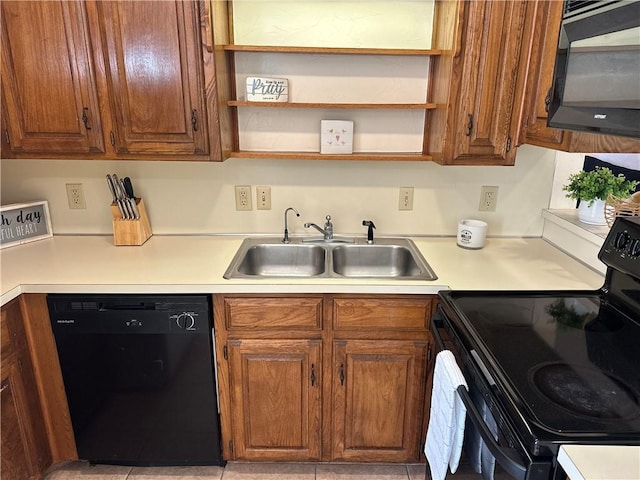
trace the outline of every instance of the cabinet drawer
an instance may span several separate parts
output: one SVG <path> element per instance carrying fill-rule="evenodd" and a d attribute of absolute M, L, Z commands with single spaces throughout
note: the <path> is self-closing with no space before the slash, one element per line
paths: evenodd
<path fill-rule="evenodd" d="M 322 330 L 322 297 L 226 297 L 224 301 L 226 326 L 227 330 L 257 330 L 261 329 L 278 330 L 300 329 L 309 330 Z"/>
<path fill-rule="evenodd" d="M 417 329 L 421 330 L 428 329 L 431 307 L 431 300 L 423 298 L 415 299 L 363 298 L 338 298 L 333 300 L 333 326 L 335 330 L 355 330 L 365 328 L 374 328 L 378 330 L 413 330 Z"/>

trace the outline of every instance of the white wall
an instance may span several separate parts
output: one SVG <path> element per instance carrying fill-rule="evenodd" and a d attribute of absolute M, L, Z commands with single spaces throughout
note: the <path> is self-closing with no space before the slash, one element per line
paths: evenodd
<path fill-rule="evenodd" d="M 469 217 L 483 219 L 489 223 L 489 235 L 506 236 L 540 236 L 542 232 L 541 209 L 549 207 L 555 164 L 555 151 L 529 146 L 519 147 L 516 165 L 512 167 L 445 167 L 429 162 L 398 162 L 306 161 L 231 159 L 222 163 L 178 162 L 1 160 L 1 203 L 6 204 L 44 199 L 48 200 L 55 234 L 86 233 L 111 234 L 110 200 L 105 175 L 111 173 L 132 178 L 137 195 L 143 197 L 148 209 L 154 234 L 279 233 L 282 229 L 284 208 L 294 205 L 302 216 L 291 221 L 290 229 L 294 234 L 306 232 L 302 223 L 310 221 L 320 224 L 327 213 L 333 216 L 336 234 L 364 233 L 363 218 L 375 221 L 378 234 L 455 235 L 458 218 Z M 497 212 L 477 212 L 481 185 L 496 185 L 500 187 Z M 252 184 L 254 210 L 250 212 L 235 212 L 234 185 Z M 67 204 L 65 183 L 83 183 L 87 208 L 83 210 L 70 210 Z M 255 211 L 255 187 L 259 185 L 270 185 L 272 190 L 272 211 Z M 414 211 L 397 211 L 400 186 L 414 186 Z"/>
<path fill-rule="evenodd" d="M 556 154 L 556 164 L 553 183 L 552 192 L 549 208 L 556 209 L 568 209 L 576 207 L 576 200 L 567 198 L 562 188 L 567 182 L 570 175 L 576 173 L 582 169 L 584 162 L 585 154 L 581 153 L 570 153 L 558 151 Z"/>

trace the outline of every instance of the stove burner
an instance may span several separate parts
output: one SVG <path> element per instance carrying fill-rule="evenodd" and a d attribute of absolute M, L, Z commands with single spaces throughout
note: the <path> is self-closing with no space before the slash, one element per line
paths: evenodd
<path fill-rule="evenodd" d="M 533 383 L 546 398 L 575 414 L 602 419 L 625 419 L 640 416 L 640 404 L 638 395 L 621 381 L 598 370 L 590 367 L 563 363 L 547 363 L 535 368 L 532 377 Z"/>

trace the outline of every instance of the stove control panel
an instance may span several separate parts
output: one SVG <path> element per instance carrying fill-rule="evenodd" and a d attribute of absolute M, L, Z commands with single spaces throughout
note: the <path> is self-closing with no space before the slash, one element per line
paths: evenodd
<path fill-rule="evenodd" d="M 618 217 L 614 223 L 597 257 L 611 268 L 625 272 L 634 276 L 640 279 L 640 217 Z"/>

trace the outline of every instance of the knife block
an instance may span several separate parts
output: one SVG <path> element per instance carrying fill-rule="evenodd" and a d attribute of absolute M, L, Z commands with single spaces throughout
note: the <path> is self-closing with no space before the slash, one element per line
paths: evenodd
<path fill-rule="evenodd" d="M 119 246 L 139 246 L 143 244 L 152 236 L 152 232 L 147 212 L 142 198 L 135 199 L 140 218 L 131 220 L 123 218 L 116 202 L 111 204 L 111 210 L 113 219 L 114 245 Z"/>

